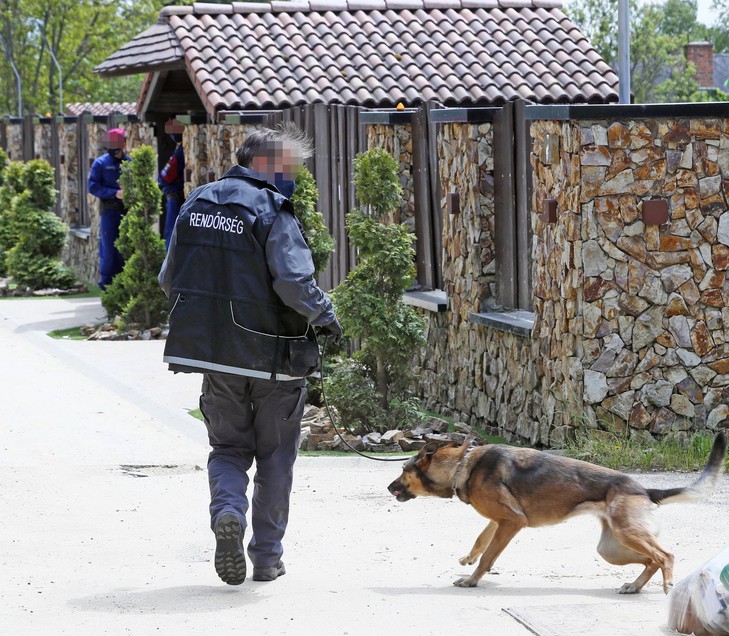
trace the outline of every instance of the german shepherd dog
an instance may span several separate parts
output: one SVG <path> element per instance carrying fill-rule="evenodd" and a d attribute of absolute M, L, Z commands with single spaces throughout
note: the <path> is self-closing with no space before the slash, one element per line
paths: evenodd
<path fill-rule="evenodd" d="M 454 586 L 475 587 L 514 536 L 523 528 L 556 524 L 578 514 L 591 513 L 598 516 L 603 530 L 596 550 L 608 562 L 615 565 L 642 564 L 645 568 L 635 581 L 622 585 L 619 594 L 637 594 L 660 568 L 663 576 L 663 590 L 667 593 L 672 583 L 674 556 L 659 545 L 651 529 L 650 514 L 655 504 L 696 501 L 712 493 L 724 466 L 727 444 L 724 431 L 716 436 L 707 462 L 699 478 L 686 488 L 648 489 L 623 473 L 582 461 L 532 449 L 497 445 L 470 446 L 469 439 L 461 446 L 429 443 L 404 465 L 402 474 L 387 487 L 400 503 L 421 496 L 451 498 L 455 495 L 490 521 L 478 537 L 469 554 L 459 560 L 461 565 L 472 565 L 480 558 L 479 564 L 471 575 L 454 581 Z"/>

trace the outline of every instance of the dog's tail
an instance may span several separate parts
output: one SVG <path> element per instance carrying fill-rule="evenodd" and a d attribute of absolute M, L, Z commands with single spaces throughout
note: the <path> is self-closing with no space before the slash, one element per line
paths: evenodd
<path fill-rule="evenodd" d="M 704 467 L 700 476 L 694 483 L 687 487 L 667 489 L 647 489 L 650 500 L 657 504 L 698 501 L 709 495 L 714 490 L 719 477 L 724 468 L 727 446 L 726 434 L 722 431 L 718 433 L 715 439 L 707 462 Z"/>

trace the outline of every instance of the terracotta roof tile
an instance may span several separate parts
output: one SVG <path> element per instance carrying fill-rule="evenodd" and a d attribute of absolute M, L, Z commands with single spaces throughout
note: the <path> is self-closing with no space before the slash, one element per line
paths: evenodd
<path fill-rule="evenodd" d="M 66 109 L 69 114 L 78 116 L 84 114 L 89 114 L 97 116 L 106 116 L 112 114 L 133 115 L 137 115 L 137 104 L 134 102 L 105 102 L 101 103 L 81 102 L 66 104 Z"/>
<path fill-rule="evenodd" d="M 258 109 L 313 102 L 362 104 L 391 107 L 404 100 L 408 106 L 431 98 L 450 105 L 495 104 L 519 97 L 542 102 L 617 101 L 618 78 L 553 0 L 295 0 L 291 2 L 273 0 L 271 4 L 235 2 L 224 5 L 200 3 L 185 7 L 167 6 L 160 12 L 160 21 L 109 57 L 96 71 L 106 75 L 153 71 L 167 63 L 186 68 L 212 115 L 216 108 Z"/>

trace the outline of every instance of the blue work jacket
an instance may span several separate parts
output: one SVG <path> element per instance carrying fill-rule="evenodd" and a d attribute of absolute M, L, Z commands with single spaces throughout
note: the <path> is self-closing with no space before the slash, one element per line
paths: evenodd
<path fill-rule="evenodd" d="M 91 167 L 88 180 L 88 192 L 93 195 L 104 201 L 111 201 L 116 200 L 116 192 L 120 189 L 119 180 L 121 173 L 122 162 L 130 160 L 129 156 L 124 154 L 120 160 L 113 156 L 110 151 L 95 160 Z"/>

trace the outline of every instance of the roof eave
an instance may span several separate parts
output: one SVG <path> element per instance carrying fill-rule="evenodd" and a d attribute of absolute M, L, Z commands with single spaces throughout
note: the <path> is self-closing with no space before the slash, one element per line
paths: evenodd
<path fill-rule="evenodd" d="M 94 73 L 103 78 L 105 78 L 143 74 L 176 70 L 185 70 L 186 66 L 183 59 L 181 58 L 174 61 L 161 64 L 156 64 L 152 63 L 146 64 L 136 64 L 132 66 L 128 66 L 106 69 L 98 67 L 94 69 Z"/>

